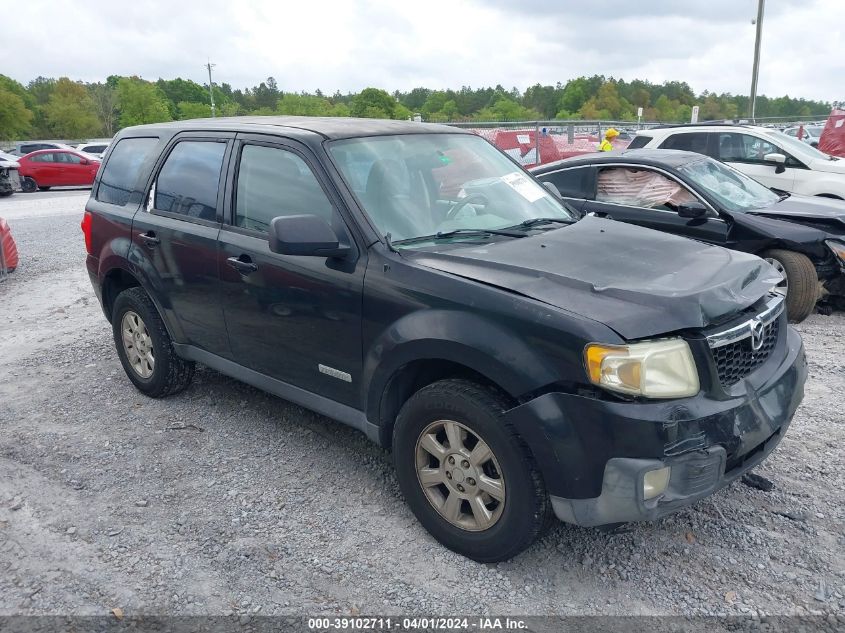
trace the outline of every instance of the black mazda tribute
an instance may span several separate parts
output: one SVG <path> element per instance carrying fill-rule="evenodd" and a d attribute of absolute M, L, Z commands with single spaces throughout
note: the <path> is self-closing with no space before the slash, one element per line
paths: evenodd
<path fill-rule="evenodd" d="M 765 459 L 780 442 L 802 398 L 807 371 L 801 338 L 787 323 L 782 296 L 772 292 L 782 278 L 769 264 L 754 256 L 610 220 L 578 215 L 485 139 L 449 127 L 393 121 L 283 117 L 250 117 L 191 121 L 126 128 L 114 138 L 93 188 L 82 223 L 92 283 L 113 330 L 117 353 L 131 382 L 146 395 L 159 398 L 187 388 L 197 362 L 352 426 L 392 452 L 402 493 L 423 526 L 445 546 L 481 562 L 508 559 L 530 545 L 553 517 L 588 527 L 655 519 L 713 493 Z"/>

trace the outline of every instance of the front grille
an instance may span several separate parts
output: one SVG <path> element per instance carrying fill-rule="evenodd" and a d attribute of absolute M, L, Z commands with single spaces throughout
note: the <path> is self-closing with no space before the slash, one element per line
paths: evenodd
<path fill-rule="evenodd" d="M 776 296 L 769 299 L 764 310 L 754 318 L 730 329 L 707 337 L 710 345 L 720 383 L 725 388 L 733 386 L 764 364 L 769 358 L 777 343 L 780 325 L 779 317 L 783 311 L 783 297 Z"/>
<path fill-rule="evenodd" d="M 779 328 L 779 319 L 764 327 L 762 347 L 756 351 L 752 349 L 752 340 L 750 336 L 737 342 L 721 346 L 712 350 L 720 382 L 723 387 L 730 387 L 744 378 L 765 363 L 774 348 L 777 341 Z"/>

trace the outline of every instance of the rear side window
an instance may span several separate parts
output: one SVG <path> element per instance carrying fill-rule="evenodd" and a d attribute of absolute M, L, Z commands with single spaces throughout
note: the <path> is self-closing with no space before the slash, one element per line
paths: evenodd
<path fill-rule="evenodd" d="M 112 152 L 102 174 L 96 196 L 97 201 L 123 206 L 127 204 L 131 193 L 135 187 L 141 166 L 159 142 L 159 138 L 126 138 L 119 141 Z"/>
<path fill-rule="evenodd" d="M 556 172 L 541 175 L 540 180 L 554 184 L 562 196 L 567 197 L 583 199 L 588 198 L 586 190 L 587 183 L 588 167 L 566 169 Z"/>
<path fill-rule="evenodd" d="M 670 149 L 690 151 L 707 155 L 708 133 L 682 133 L 669 136 L 660 146 L 661 149 Z"/>
<path fill-rule="evenodd" d="M 642 135 L 636 135 L 633 139 L 628 146 L 627 149 L 637 149 L 645 147 L 654 137 Z"/>
<path fill-rule="evenodd" d="M 216 221 L 216 212 L 221 170 L 226 146 L 226 142 L 204 141 L 181 141 L 174 148 L 166 160 L 159 173 L 156 183 L 154 205 L 155 209 L 208 221 Z"/>
<path fill-rule="evenodd" d="M 260 231 L 267 231 L 271 221 L 274 217 L 304 214 L 314 214 L 331 221 L 333 209 L 330 202 L 310 168 L 298 155 L 290 151 L 266 146 L 245 145 L 242 152 L 239 166 L 236 199 L 235 226 Z"/>

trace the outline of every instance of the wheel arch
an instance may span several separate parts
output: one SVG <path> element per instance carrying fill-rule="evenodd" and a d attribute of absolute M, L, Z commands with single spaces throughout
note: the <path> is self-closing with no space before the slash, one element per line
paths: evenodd
<path fill-rule="evenodd" d="M 368 420 L 379 427 L 379 439 L 382 445 L 389 447 L 396 414 L 410 395 L 427 385 L 445 378 L 467 378 L 498 391 L 516 405 L 522 396 L 559 380 L 560 372 L 516 334 L 480 315 L 440 310 L 427 310 L 408 315 L 391 326 L 370 346 L 364 365 L 362 399 Z"/>

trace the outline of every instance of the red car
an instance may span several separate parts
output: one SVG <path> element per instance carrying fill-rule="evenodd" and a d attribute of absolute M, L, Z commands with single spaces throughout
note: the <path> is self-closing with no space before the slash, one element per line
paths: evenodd
<path fill-rule="evenodd" d="M 37 189 L 48 190 L 54 186 L 78 186 L 91 185 L 100 166 L 100 162 L 92 157 L 73 150 L 53 149 L 31 152 L 18 160 L 20 167 L 21 187 L 24 192 L 33 192 Z"/>

